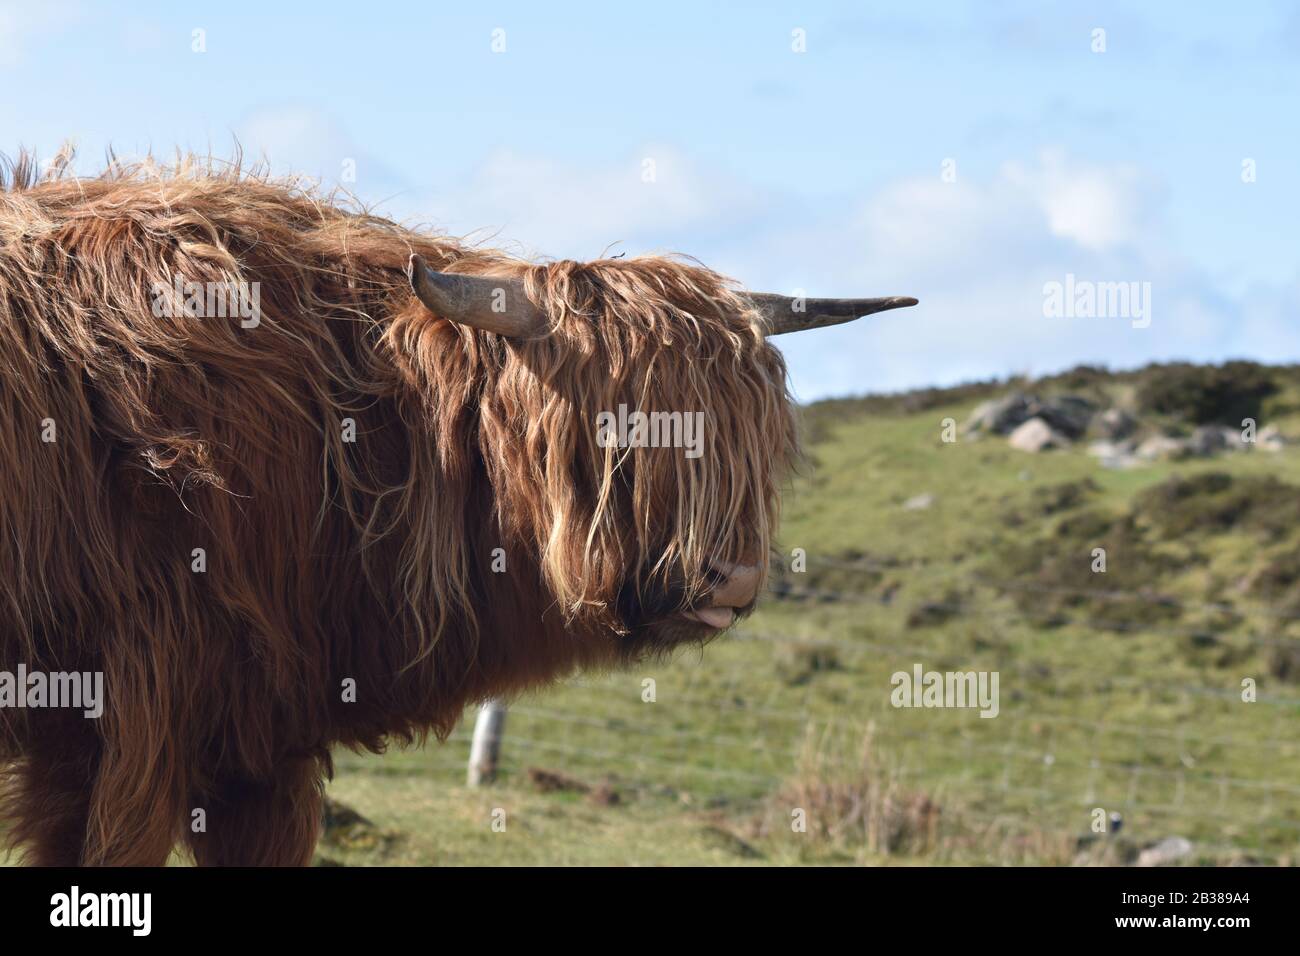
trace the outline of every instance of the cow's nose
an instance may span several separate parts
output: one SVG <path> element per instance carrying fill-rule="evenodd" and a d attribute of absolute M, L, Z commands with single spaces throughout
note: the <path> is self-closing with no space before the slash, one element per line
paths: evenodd
<path fill-rule="evenodd" d="M 721 583 L 709 596 L 709 604 L 715 607 L 742 608 L 752 603 L 757 596 L 762 569 L 756 565 L 740 565 L 714 561 L 712 567 L 723 579 Z"/>

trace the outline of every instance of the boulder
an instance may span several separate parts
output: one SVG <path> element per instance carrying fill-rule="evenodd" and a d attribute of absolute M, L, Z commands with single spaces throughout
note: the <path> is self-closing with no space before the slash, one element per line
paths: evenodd
<path fill-rule="evenodd" d="M 1071 443 L 1066 436 L 1055 429 L 1042 418 L 1035 417 L 1028 420 L 1015 429 L 1008 437 L 1008 442 L 1011 447 L 1027 452 L 1035 453 L 1050 449 L 1066 448 Z"/>
<path fill-rule="evenodd" d="M 1136 418 L 1123 409 L 1117 407 L 1108 409 L 1095 417 L 1092 426 L 1098 438 L 1106 441 L 1115 442 L 1128 438 L 1136 430 L 1138 423 Z"/>
<path fill-rule="evenodd" d="M 1091 443 L 1088 449 L 1088 454 L 1098 458 L 1100 465 L 1105 468 L 1119 470 L 1135 467 L 1140 463 L 1138 458 L 1135 454 L 1136 443 L 1132 441 L 1109 441 L 1104 440 Z"/>
<path fill-rule="evenodd" d="M 1141 442 L 1135 450 L 1135 454 L 1139 459 L 1150 461 L 1186 458 L 1189 453 L 1189 446 L 1186 440 L 1166 435 L 1154 435 Z"/>
<path fill-rule="evenodd" d="M 1037 406 L 1031 409 L 1036 416 L 1042 418 L 1053 428 L 1071 440 L 1077 440 L 1086 432 L 1096 411 L 1096 405 L 1088 399 L 1071 395 L 1063 395 L 1039 402 Z"/>
<path fill-rule="evenodd" d="M 1136 866 L 1147 867 L 1171 865 L 1184 859 L 1192 854 L 1193 846 L 1191 842 L 1184 837 L 1174 836 L 1164 839 L 1153 845 L 1142 850 L 1137 859 Z"/>
<path fill-rule="evenodd" d="M 1188 450 L 1195 455 L 1206 457 L 1230 450 L 1240 450 L 1241 445 L 1239 433 L 1233 429 L 1214 425 L 1204 425 L 1196 428 L 1187 443 Z"/>
<path fill-rule="evenodd" d="M 965 424 L 966 431 L 1008 435 L 1033 418 L 1040 418 L 1052 428 L 1070 440 L 1079 439 L 1087 429 L 1097 407 L 1089 400 L 1078 396 L 1066 395 L 1045 399 L 1020 392 L 1014 392 L 1006 396 L 982 403 L 974 410 Z"/>
<path fill-rule="evenodd" d="M 1272 452 L 1282 451 L 1286 447 L 1287 440 L 1276 425 L 1269 425 L 1259 431 L 1256 437 L 1256 444 L 1260 449 Z"/>
<path fill-rule="evenodd" d="M 912 511 L 919 510 L 926 510 L 932 506 L 936 500 L 934 495 L 929 493 L 923 493 L 912 497 L 903 502 L 902 509 Z"/>
<path fill-rule="evenodd" d="M 1014 392 L 1006 396 L 981 403 L 973 412 L 965 424 L 965 430 L 973 432 L 988 432 L 996 434 L 1008 434 L 1031 417 L 1030 408 L 1031 398 L 1020 392 Z"/>

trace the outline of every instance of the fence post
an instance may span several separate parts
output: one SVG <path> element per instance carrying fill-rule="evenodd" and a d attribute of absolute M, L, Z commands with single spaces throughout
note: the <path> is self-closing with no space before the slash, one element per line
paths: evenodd
<path fill-rule="evenodd" d="M 492 781 L 495 777 L 507 710 L 506 705 L 499 700 L 493 699 L 483 703 L 478 712 L 472 738 L 466 784 L 472 788 Z"/>

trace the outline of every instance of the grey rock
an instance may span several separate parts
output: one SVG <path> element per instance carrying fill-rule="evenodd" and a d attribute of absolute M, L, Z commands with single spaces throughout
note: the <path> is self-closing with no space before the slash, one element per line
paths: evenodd
<path fill-rule="evenodd" d="M 1191 855 L 1193 847 L 1192 843 L 1185 838 L 1178 836 L 1172 836 L 1164 839 L 1153 845 L 1142 850 L 1137 859 L 1136 866 L 1143 867 L 1163 866 L 1175 863 Z"/>
<path fill-rule="evenodd" d="M 1040 418 L 1056 431 L 1071 441 L 1081 437 L 1088 427 L 1096 411 L 1096 405 L 1083 397 L 1067 395 L 1045 399 L 1019 392 L 1014 392 L 1006 396 L 982 403 L 974 410 L 964 426 L 967 432 L 1009 435 L 1032 418 Z"/>
<path fill-rule="evenodd" d="M 1036 417 L 1023 423 L 1009 435 L 1008 442 L 1011 447 L 1027 452 L 1036 453 L 1051 449 L 1067 448 L 1070 443 L 1069 438 L 1055 429 L 1044 419 Z"/>
<path fill-rule="evenodd" d="M 1095 417 L 1092 424 L 1093 429 L 1100 439 L 1113 442 L 1128 438 L 1136 430 L 1138 423 L 1136 418 L 1121 408 L 1110 408 Z"/>
<path fill-rule="evenodd" d="M 1089 400 L 1079 396 L 1065 395 L 1042 401 L 1034 411 L 1037 417 L 1041 417 L 1056 430 L 1071 440 L 1076 440 L 1082 437 L 1087 430 L 1096 412 L 1096 405 Z"/>
<path fill-rule="evenodd" d="M 1140 460 L 1135 453 L 1135 441 L 1107 441 L 1103 440 L 1092 443 L 1088 449 L 1088 454 L 1098 458 L 1100 465 L 1105 468 L 1119 470 L 1133 468 L 1140 464 Z"/>
<path fill-rule="evenodd" d="M 1141 442 L 1135 450 L 1135 455 L 1140 459 L 1148 461 L 1186 458 L 1190 452 L 1188 441 L 1171 436 L 1163 435 L 1154 435 Z"/>
<path fill-rule="evenodd" d="M 1283 450 L 1287 444 L 1287 440 L 1276 425 L 1269 425 L 1259 431 L 1256 436 L 1256 444 L 1260 449 L 1272 452 L 1278 452 Z"/>
<path fill-rule="evenodd" d="M 1207 457 L 1229 450 L 1233 444 L 1239 444 L 1239 436 L 1234 430 L 1213 425 L 1197 426 L 1187 443 L 1187 448 L 1192 454 Z"/>
<path fill-rule="evenodd" d="M 1018 392 L 1014 392 L 1006 396 L 981 403 L 973 412 L 965 424 L 966 430 L 972 432 L 987 432 L 997 434 L 1008 434 L 1030 417 L 1030 397 Z"/>

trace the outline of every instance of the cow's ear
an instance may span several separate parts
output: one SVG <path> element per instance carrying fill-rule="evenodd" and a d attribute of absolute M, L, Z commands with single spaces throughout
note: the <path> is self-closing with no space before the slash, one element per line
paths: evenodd
<path fill-rule="evenodd" d="M 430 311 L 455 323 L 485 330 L 509 337 L 526 339 L 544 336 L 550 330 L 546 314 L 528 297 L 524 282 L 516 278 L 467 275 L 433 271 L 419 255 L 413 254 L 409 260 L 407 272 L 413 292 Z"/>

